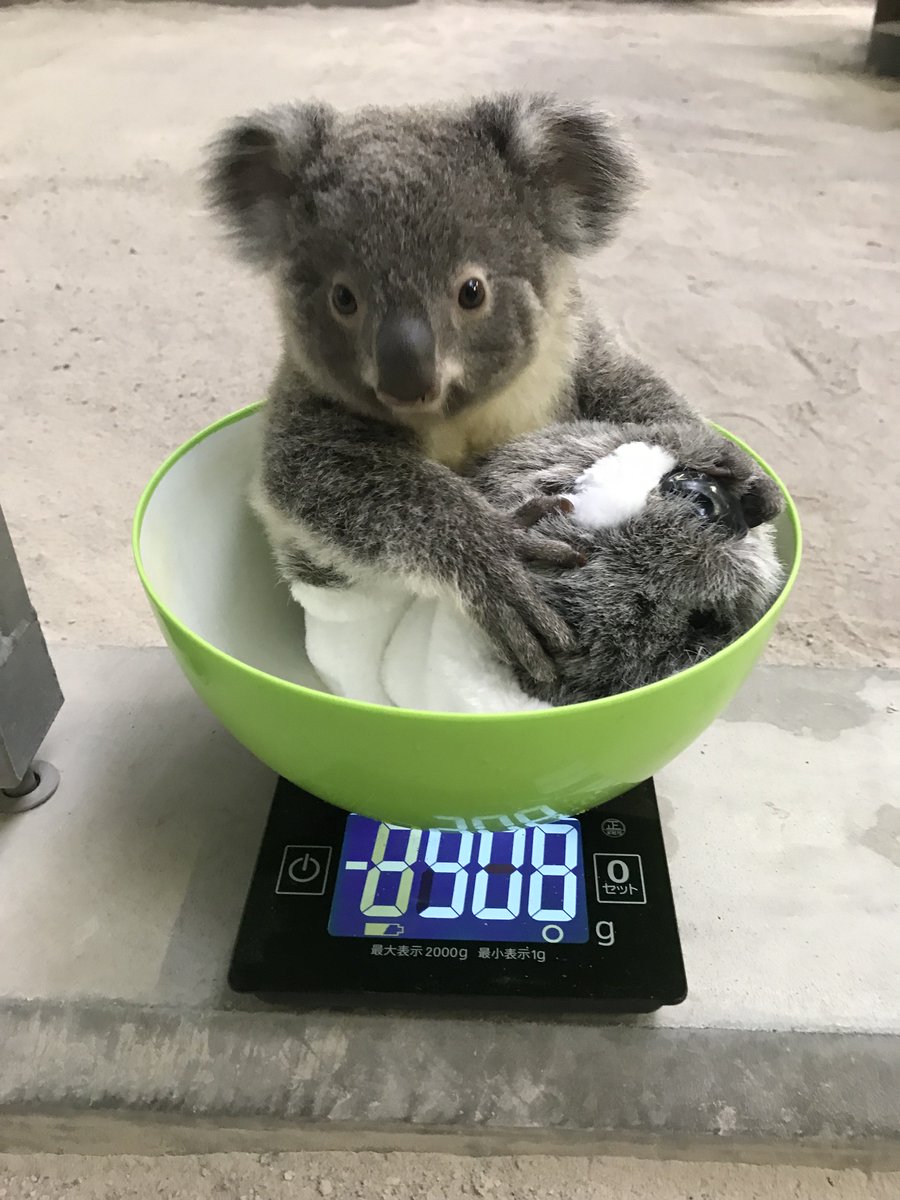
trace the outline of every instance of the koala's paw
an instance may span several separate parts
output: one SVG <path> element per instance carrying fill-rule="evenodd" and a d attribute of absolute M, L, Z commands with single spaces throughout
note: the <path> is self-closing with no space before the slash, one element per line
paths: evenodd
<path fill-rule="evenodd" d="M 555 657 L 570 649 L 573 643 L 572 634 L 565 622 L 540 596 L 534 575 L 526 568 L 526 562 L 540 562 L 560 567 L 573 567 L 583 560 L 579 552 L 564 542 L 545 537 L 528 528 L 522 528 L 511 518 L 499 513 L 500 527 L 493 530 L 490 537 L 472 547 L 472 555 L 459 579 L 459 586 L 464 606 L 493 642 L 501 659 L 525 677 L 540 683 L 551 683 L 556 677 Z"/>
<path fill-rule="evenodd" d="M 784 502 L 780 488 L 764 471 L 752 456 L 716 430 L 694 424 L 669 426 L 664 433 L 664 443 L 676 457 L 680 468 L 699 471 L 713 478 L 720 479 L 738 498 L 748 526 L 752 528 L 775 518 L 783 510 Z"/>
<path fill-rule="evenodd" d="M 760 473 L 746 480 L 739 493 L 740 504 L 749 528 L 769 522 L 779 515 L 784 508 L 784 498 L 780 488 L 770 476 Z"/>
<path fill-rule="evenodd" d="M 763 470 L 757 461 L 744 450 L 714 430 L 708 430 L 702 445 L 686 465 L 698 469 L 732 487 L 740 502 L 747 524 L 751 528 L 772 520 L 783 510 L 784 502 L 780 488 Z"/>
<path fill-rule="evenodd" d="M 575 505 L 568 496 L 545 496 L 534 497 L 522 504 L 509 515 L 512 524 L 524 533 L 516 535 L 514 543 L 521 559 L 526 562 L 569 568 L 586 565 L 588 559 L 581 551 L 561 540 L 541 533 L 529 532 L 545 517 L 556 515 L 565 517 L 574 513 Z"/>
<path fill-rule="evenodd" d="M 555 657 L 572 646 L 572 634 L 563 621 L 538 595 L 531 580 L 523 567 L 508 561 L 495 563 L 495 570 L 486 572 L 479 588 L 471 595 L 467 606 L 471 615 L 492 641 L 501 660 L 525 676 L 539 683 L 552 683 L 556 677 Z"/>
<path fill-rule="evenodd" d="M 561 495 L 539 495 L 525 502 L 511 513 L 511 519 L 515 525 L 522 529 L 528 529 L 532 527 L 545 517 L 554 513 L 569 515 L 575 510 L 571 500 Z"/>
<path fill-rule="evenodd" d="M 652 441 L 664 447 L 674 456 L 679 468 L 700 471 L 712 477 L 740 481 L 748 479 L 760 469 L 751 456 L 717 431 L 697 422 L 686 422 L 681 424 L 664 425 L 653 431 Z"/>

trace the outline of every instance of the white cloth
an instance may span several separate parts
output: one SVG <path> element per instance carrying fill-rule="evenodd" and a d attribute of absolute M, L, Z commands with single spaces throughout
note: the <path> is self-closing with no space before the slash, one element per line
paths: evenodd
<path fill-rule="evenodd" d="M 423 598 L 404 585 L 382 577 L 343 589 L 319 588 L 296 582 L 291 587 L 293 597 L 305 610 L 307 656 L 328 689 L 336 695 L 377 704 L 417 710 L 463 713 L 499 713 L 545 709 L 550 706 L 523 693 L 509 669 L 497 660 L 487 636 L 447 598 Z M 640 513 L 650 491 L 675 462 L 667 452 L 644 443 L 629 443 L 594 463 L 576 482 L 569 498 L 574 504 L 573 520 L 588 528 L 610 527 Z"/>
<path fill-rule="evenodd" d="M 292 594 L 305 610 L 307 657 L 329 690 L 334 694 L 372 703 L 418 710 L 463 713 L 495 713 L 538 710 L 549 706 L 524 694 L 507 668 L 496 660 L 484 632 L 447 600 L 416 597 L 401 585 L 379 581 L 338 590 L 313 587 L 297 582 L 291 588 Z"/>

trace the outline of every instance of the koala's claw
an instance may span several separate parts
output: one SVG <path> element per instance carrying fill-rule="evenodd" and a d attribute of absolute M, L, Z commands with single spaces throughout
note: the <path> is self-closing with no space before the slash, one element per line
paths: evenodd
<path fill-rule="evenodd" d="M 588 560 L 581 552 L 564 542 L 532 533 L 522 535 L 517 544 L 519 554 L 523 561 L 531 563 L 540 563 L 567 568 L 584 566 Z"/>
<path fill-rule="evenodd" d="M 557 677 L 556 656 L 570 650 L 575 642 L 572 632 L 561 617 L 538 594 L 533 580 L 516 555 L 517 546 L 510 546 L 502 556 L 495 557 L 483 565 L 483 572 L 473 588 L 468 606 L 473 617 L 492 641 L 501 656 L 512 668 L 538 683 L 551 684 Z M 546 560 L 547 547 L 561 547 L 569 557 L 574 552 L 567 546 L 541 538 L 545 544 L 541 551 Z M 553 549 L 553 554 L 563 552 Z"/>
<path fill-rule="evenodd" d="M 552 660 L 528 627 L 514 612 L 510 611 L 503 621 L 503 631 L 494 636 L 494 641 L 503 660 L 514 670 L 520 670 L 529 678 L 539 683 L 551 684 L 556 680 L 557 672 Z"/>
<path fill-rule="evenodd" d="M 715 431 L 708 431 L 709 443 L 698 452 L 697 461 L 690 464 L 704 470 L 706 474 L 714 478 L 729 479 L 739 482 L 749 479 L 758 468 L 754 459 L 745 451 Z"/>
<path fill-rule="evenodd" d="M 546 564 L 569 568 L 586 565 L 587 559 L 581 552 L 561 540 L 549 537 L 530 531 L 545 516 L 555 513 L 569 514 L 575 510 L 570 499 L 559 496 L 537 496 L 525 502 L 510 515 L 512 523 L 518 530 L 514 543 L 519 556 L 525 562 Z"/>
<path fill-rule="evenodd" d="M 726 443 L 719 450 L 715 456 L 702 465 L 706 474 L 714 478 L 728 478 L 740 481 L 748 478 L 752 472 L 755 464 L 752 459 L 737 447 Z"/>
<path fill-rule="evenodd" d="M 513 523 L 523 529 L 528 529 L 535 525 L 545 516 L 552 513 L 562 513 L 568 515 L 574 511 L 574 506 L 570 500 L 564 497 L 556 495 L 543 495 L 532 498 L 524 503 L 512 513 Z"/>
<path fill-rule="evenodd" d="M 537 682 L 549 684 L 554 682 L 559 672 L 552 657 L 565 651 L 573 646 L 572 632 L 554 612 L 538 600 L 532 605 L 519 604 L 518 610 L 505 606 L 497 613 L 500 627 L 495 635 L 495 640 L 509 665 L 520 669 L 529 677 Z"/>

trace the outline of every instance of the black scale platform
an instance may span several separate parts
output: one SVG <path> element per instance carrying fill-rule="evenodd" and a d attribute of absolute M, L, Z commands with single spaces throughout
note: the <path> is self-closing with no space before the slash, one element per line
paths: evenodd
<path fill-rule="evenodd" d="M 685 1000 L 687 985 L 654 786 L 650 780 L 587 814 L 517 830 L 473 832 L 449 829 L 414 832 L 337 810 L 281 779 L 277 788 L 236 941 L 229 979 L 234 990 L 297 1006 L 465 1008 L 544 1011 L 647 1012 Z"/>

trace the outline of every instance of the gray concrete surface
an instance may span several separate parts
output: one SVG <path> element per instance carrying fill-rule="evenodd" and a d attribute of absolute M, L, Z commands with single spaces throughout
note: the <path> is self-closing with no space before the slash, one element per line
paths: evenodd
<path fill-rule="evenodd" d="M 779 667 L 761 668 L 722 721 L 657 779 L 690 985 L 689 1001 L 651 1017 L 609 1021 L 574 1016 L 551 1022 L 408 1013 L 282 1012 L 228 991 L 224 975 L 273 786 L 272 776 L 228 737 L 188 689 L 167 650 L 57 650 L 57 664 L 68 701 L 43 750 L 63 773 L 58 797 L 34 813 L 0 822 L 4 901 L 0 913 L 0 1148 L 22 1149 L 65 1114 L 67 1148 L 93 1148 L 112 1122 L 167 1121 L 153 1136 L 168 1149 L 220 1149 L 255 1130 L 263 1148 L 281 1150 L 333 1140 L 354 1147 L 363 1133 L 401 1149 L 416 1135 L 462 1137 L 489 1150 L 670 1146 L 670 1152 L 804 1158 L 819 1162 L 900 1165 L 900 1004 L 895 983 L 900 950 L 896 779 L 900 773 L 900 673 Z"/>
<path fill-rule="evenodd" d="M 361 1134 L 382 1148 L 409 1149 L 422 1137 L 495 1153 L 640 1151 L 648 1145 L 664 1157 L 728 1158 L 900 1170 L 897 1099 L 900 1092 L 900 1039 L 883 1035 L 675 1029 L 580 1020 L 526 1021 L 424 1016 L 417 1012 L 355 1014 L 194 1011 L 94 1004 L 77 1006 L 11 1002 L 0 1005 L 0 1029 L 6 1048 L 0 1103 L 4 1118 L 0 1149 L 17 1149 L 55 1114 L 67 1114 L 72 1148 L 92 1151 L 104 1116 L 142 1123 L 141 1137 L 167 1151 L 234 1148 L 234 1130 L 257 1134 L 255 1148 L 359 1147 Z"/>

